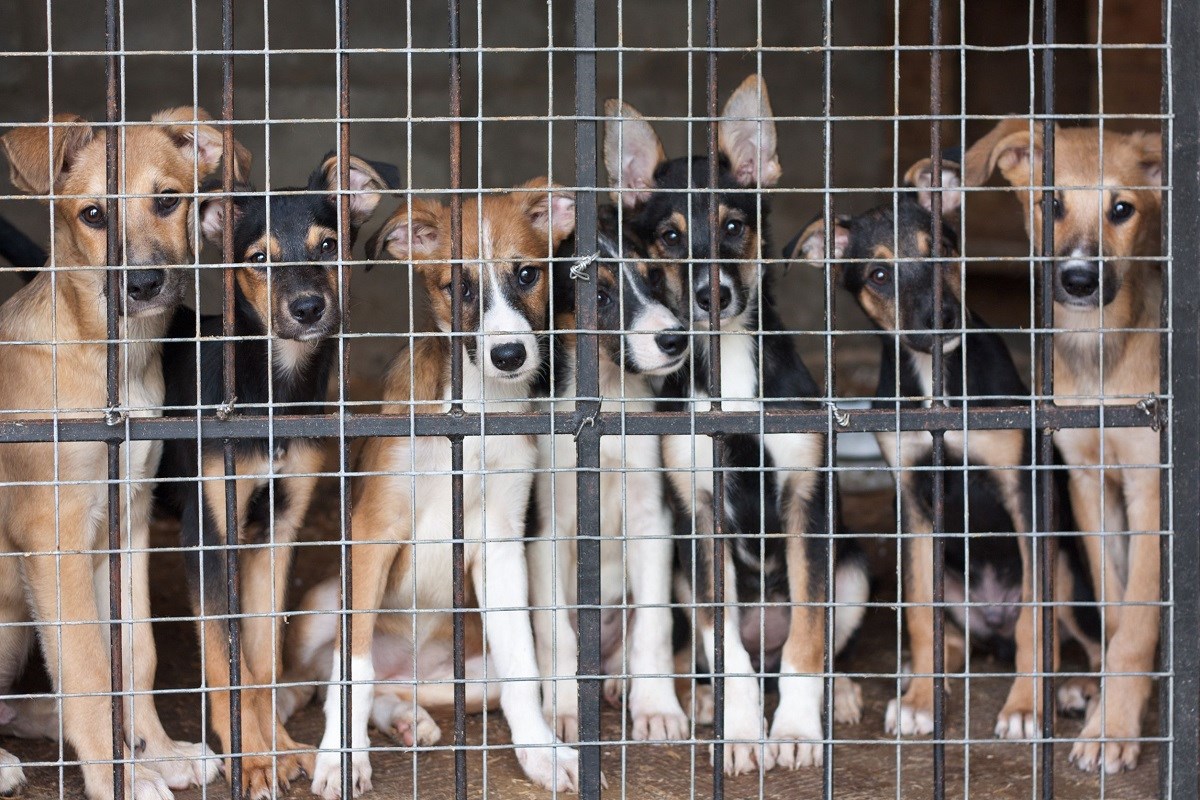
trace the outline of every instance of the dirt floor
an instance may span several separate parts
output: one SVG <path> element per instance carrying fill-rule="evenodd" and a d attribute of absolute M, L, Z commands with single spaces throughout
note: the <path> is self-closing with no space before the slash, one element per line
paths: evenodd
<path fill-rule="evenodd" d="M 1011 667 L 979 655 L 973 657 L 970 678 L 951 681 L 947 737 L 962 740 L 969 712 L 970 747 L 961 744 L 947 746 L 947 797 L 1027 798 L 1035 795 L 1037 753 L 1032 745 L 995 741 L 991 734 L 993 719 L 1005 696 L 1007 681 L 988 673 Z M 927 740 L 899 742 L 883 733 L 883 711 L 897 688 L 893 677 L 864 678 L 865 714 L 860 725 L 837 725 L 832 775 L 833 795 L 844 800 L 931 797 L 933 751 Z M 604 746 L 603 768 L 609 787 L 604 796 L 659 800 L 711 797 L 712 775 L 706 746 L 632 744 Z M 433 799 L 452 797 L 453 761 L 451 750 L 436 749 L 416 755 L 377 733 L 373 737 L 374 797 L 405 798 L 416 796 Z M 512 752 L 507 750 L 507 728 L 497 713 L 486 720 L 473 716 L 468 727 L 468 741 L 476 746 L 486 741 L 491 753 L 472 750 L 468 757 L 471 796 L 520 800 L 550 796 L 525 782 Z M 1137 771 L 1104 779 L 1079 772 L 1067 762 L 1069 742 L 1057 744 L 1054 782 L 1057 797 L 1066 800 L 1104 797 L 1134 800 L 1155 797 L 1158 773 L 1157 746 L 1148 743 Z M 75 797 L 81 783 L 77 768 L 61 769 L 56 743 L 11 740 L 1 743 L 26 762 L 27 798 Z M 838 668 L 852 672 L 891 676 L 896 672 L 896 613 L 882 609 L 870 614 L 858 641 Z M 181 621 L 158 624 L 159 689 L 189 690 L 198 686 L 198 657 L 192 625 Z M 823 772 L 814 769 L 740 777 L 726 781 L 727 799 L 821 797 Z M 152 566 L 156 613 L 166 616 L 188 614 L 178 554 L 156 555 Z M 166 727 L 177 738 L 195 740 L 199 737 L 200 697 L 194 690 L 161 696 L 158 705 Z M 877 531 L 889 528 L 890 500 L 884 493 L 845 496 L 847 519 L 854 530 Z M 307 547 L 299 555 L 294 585 L 297 589 L 334 569 L 328 548 Z M 309 539 L 336 529 L 337 488 L 330 483 L 323 491 L 310 524 Z M 878 598 L 891 597 L 895 557 L 885 539 L 865 543 L 879 568 Z M 288 727 L 297 741 L 319 741 L 322 713 L 315 704 L 303 710 Z M 604 739 L 621 740 L 620 712 L 607 708 L 603 713 Z M 1059 719 L 1058 734 L 1066 739 L 1080 731 L 1080 721 Z M 156 542 L 172 545 L 174 532 L 169 524 L 156 526 Z M 310 797 L 306 780 L 290 790 L 290 797 Z M 219 778 L 207 794 L 226 797 L 227 785 Z M 202 797 L 197 790 L 175 794 L 182 800 Z M 1147 722 L 1147 732 L 1158 730 L 1156 715 Z M 438 719 L 449 738 L 450 719 Z M 963 703 L 969 681 L 970 709 Z"/>

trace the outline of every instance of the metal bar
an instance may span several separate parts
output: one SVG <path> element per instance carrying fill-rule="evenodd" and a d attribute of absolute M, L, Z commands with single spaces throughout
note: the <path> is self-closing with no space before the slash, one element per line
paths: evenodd
<path fill-rule="evenodd" d="M 461 415 L 464 390 L 461 331 L 463 310 L 462 283 L 462 212 L 461 62 L 460 0 L 447 0 L 449 59 L 449 122 L 451 282 L 451 381 L 452 415 Z M 468 607 L 465 589 L 464 513 L 464 443 L 462 434 L 449 436 L 451 448 L 452 529 L 453 635 L 454 713 L 454 764 L 456 800 L 465 800 L 467 791 L 466 736 L 465 634 L 463 612 Z"/>
<path fill-rule="evenodd" d="M 601 639 L 600 454 L 601 432 L 595 425 L 580 425 L 576 439 L 577 528 L 578 668 L 580 767 L 580 800 L 599 800 L 601 791 L 600 707 L 602 666 Z M 597 110 L 596 0 L 576 0 L 574 13 L 575 79 L 575 182 L 578 189 L 576 199 L 576 258 L 592 257 L 598 250 L 597 214 L 599 178 L 597 158 L 598 129 Z M 599 392 L 599 338 L 591 332 L 598 328 L 597 283 L 598 265 L 591 259 L 586 268 L 587 280 L 575 280 L 577 329 L 576 366 L 576 416 L 581 419 L 598 418 L 601 404 L 597 399 Z"/>
<path fill-rule="evenodd" d="M 237 500 L 236 459 L 233 438 L 224 438 L 223 443 L 223 464 L 225 476 L 225 495 L 226 587 L 228 607 L 230 749 L 230 766 L 229 783 L 231 800 L 242 800 L 241 723 L 241 682 L 240 603 Z M 234 46 L 234 9 L 232 0 L 222 0 L 221 20 L 222 28 L 222 131 L 223 139 L 222 186 L 225 221 L 233 221 L 234 155 L 234 71 L 232 50 Z M 235 284 L 233 229 L 232 223 L 222 225 L 222 283 L 223 394 L 226 403 L 231 409 L 236 399 Z"/>
<path fill-rule="evenodd" d="M 121 266 L 123 262 L 120 191 L 122 129 L 118 126 L 123 115 L 120 101 L 121 59 L 117 54 L 122 48 L 119 0 L 107 0 L 105 11 L 105 40 L 108 53 L 105 60 L 106 100 L 106 261 L 109 267 L 106 276 L 106 398 L 109 409 L 118 409 L 121 403 L 120 388 L 119 316 L 124 282 Z M 123 797 L 125 775 L 122 762 L 124 758 L 123 651 L 121 573 L 120 450 L 122 438 L 118 436 L 107 443 L 107 465 L 110 668 L 113 775 L 114 796 Z"/>

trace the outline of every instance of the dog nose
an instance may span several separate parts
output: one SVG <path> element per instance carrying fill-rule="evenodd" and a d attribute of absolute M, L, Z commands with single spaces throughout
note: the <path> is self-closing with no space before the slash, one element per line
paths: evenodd
<path fill-rule="evenodd" d="M 711 291 L 710 286 L 706 285 L 696 290 L 696 301 L 699 307 L 706 311 L 710 310 L 711 300 Z M 731 290 L 726 286 L 722 285 L 719 289 L 720 310 L 724 310 L 729 306 L 732 298 Z"/>
<path fill-rule="evenodd" d="M 1063 289 L 1070 295 L 1078 297 L 1088 297 L 1095 293 L 1099 287 L 1100 271 L 1098 265 L 1089 265 L 1087 266 L 1073 266 L 1062 269 L 1059 273 L 1059 279 Z"/>
<path fill-rule="evenodd" d="M 687 338 L 685 334 L 680 331 L 667 331 L 656 336 L 655 341 L 662 352 L 671 356 L 676 356 L 683 352 L 687 346 Z"/>
<path fill-rule="evenodd" d="M 498 369 L 507 372 L 515 371 L 526 362 L 526 350 L 524 345 L 520 343 L 507 343 L 492 348 L 490 356 L 493 363 Z"/>
<path fill-rule="evenodd" d="M 987 606 L 982 609 L 982 615 L 985 622 L 990 628 L 995 629 L 1004 627 L 1007 619 L 1007 613 L 1005 607 L 995 606 Z"/>
<path fill-rule="evenodd" d="M 309 295 L 293 300 L 289 305 L 289 310 L 294 319 L 301 324 L 310 325 L 319 321 L 323 316 L 326 306 L 325 299 L 319 295 Z"/>
<path fill-rule="evenodd" d="M 129 298 L 136 301 L 149 301 L 160 293 L 164 283 L 164 274 L 162 270 L 132 270 L 127 273 L 127 293 Z"/>
<path fill-rule="evenodd" d="M 955 305 L 944 301 L 941 310 L 941 324 L 940 329 L 943 331 L 953 331 L 959 327 L 959 320 L 958 311 Z"/>

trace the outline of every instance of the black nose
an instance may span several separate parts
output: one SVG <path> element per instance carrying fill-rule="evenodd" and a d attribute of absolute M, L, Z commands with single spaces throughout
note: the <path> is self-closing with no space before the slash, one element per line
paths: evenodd
<path fill-rule="evenodd" d="M 127 293 L 129 298 L 135 301 L 149 301 L 160 293 L 164 282 L 164 270 L 132 270 L 127 273 Z"/>
<path fill-rule="evenodd" d="M 956 305 L 944 299 L 941 311 L 941 325 L 937 327 L 942 331 L 953 331 L 959 327 L 959 322 L 958 311 Z M 930 329 L 934 329 L 932 313 L 927 325 Z"/>
<path fill-rule="evenodd" d="M 1059 279 L 1063 288 L 1068 294 L 1078 297 L 1088 297 L 1095 293 L 1099 286 L 1099 266 L 1080 266 L 1063 269 L 1059 274 Z"/>
<path fill-rule="evenodd" d="M 298 322 L 305 325 L 311 325 L 319 321 L 323 316 L 326 306 L 324 297 L 317 295 L 307 295 L 294 300 L 289 304 L 289 310 L 294 319 Z"/>
<path fill-rule="evenodd" d="M 656 343 L 662 352 L 671 356 L 676 356 L 683 352 L 687 346 L 687 337 L 683 332 L 669 331 L 657 335 L 655 338 Z"/>
<path fill-rule="evenodd" d="M 520 343 L 508 343 L 492 348 L 490 356 L 494 365 L 502 371 L 511 372 L 521 367 L 526 362 L 526 350 L 524 345 Z"/>
<path fill-rule="evenodd" d="M 711 290 L 709 286 L 700 287 L 696 292 L 696 301 L 699 307 L 706 311 L 710 310 L 711 300 Z M 731 290 L 726 286 L 722 285 L 719 289 L 720 310 L 724 310 L 729 306 L 732 298 Z"/>

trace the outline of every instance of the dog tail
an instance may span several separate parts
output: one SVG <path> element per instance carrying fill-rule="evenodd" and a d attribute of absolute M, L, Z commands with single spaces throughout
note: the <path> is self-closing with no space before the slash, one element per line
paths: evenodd
<path fill-rule="evenodd" d="M 843 650 L 859 629 L 867 611 L 866 604 L 870 595 L 870 574 L 867 557 L 856 541 L 852 540 L 841 540 L 834 575 L 834 599 L 837 604 L 834 610 L 834 646 L 833 651 L 835 656 Z"/>
<path fill-rule="evenodd" d="M 46 262 L 49 256 L 39 245 L 5 218 L 0 217 L 0 257 L 9 262 L 12 266 L 26 268 L 17 274 L 27 283 L 33 279 L 37 273 L 33 268 L 42 267 Z"/>

